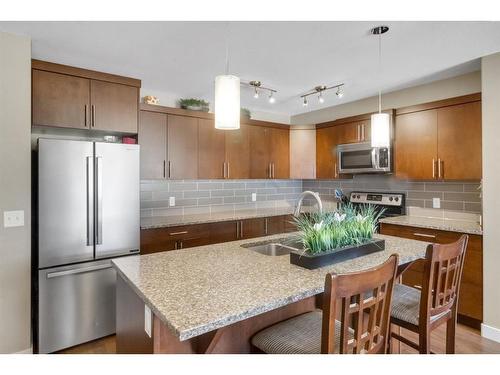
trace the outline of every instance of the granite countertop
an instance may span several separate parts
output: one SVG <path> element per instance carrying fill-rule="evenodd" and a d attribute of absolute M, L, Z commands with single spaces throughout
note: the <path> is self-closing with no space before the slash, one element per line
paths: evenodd
<path fill-rule="evenodd" d="M 386 240 L 386 250 L 319 269 L 310 270 L 290 264 L 288 256 L 269 256 L 241 247 L 242 244 L 247 244 L 292 237 L 295 233 L 291 233 L 179 250 L 146 255 L 118 258 L 113 260 L 114 266 L 122 277 L 174 334 L 182 341 L 289 304 L 323 292 L 325 273 L 334 271 L 338 273 L 353 272 L 372 267 L 383 262 L 393 253 L 399 253 L 401 265 L 424 256 L 427 243 L 419 241 L 380 235 L 375 236 Z"/>
<path fill-rule="evenodd" d="M 380 222 L 390 224 L 409 226 L 433 229 L 457 232 L 469 234 L 482 235 L 483 233 L 481 226 L 477 223 L 473 221 L 469 221 L 443 218 L 436 218 L 413 216 L 406 215 L 408 216 L 399 216 L 380 219 Z"/>
<path fill-rule="evenodd" d="M 241 220 L 253 218 L 277 216 L 293 214 L 294 210 L 294 207 L 282 207 L 280 208 L 265 208 L 242 210 L 201 214 L 180 215 L 170 216 L 145 217 L 141 218 L 141 229 L 147 229 L 169 227 L 183 225 L 201 224 L 208 223 L 226 221 Z M 302 207 L 301 212 L 317 211 L 317 207 Z"/>

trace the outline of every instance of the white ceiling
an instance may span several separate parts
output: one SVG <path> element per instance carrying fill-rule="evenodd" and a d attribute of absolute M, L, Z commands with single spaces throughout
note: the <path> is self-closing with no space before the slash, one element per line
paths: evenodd
<path fill-rule="evenodd" d="M 230 22 L 93 22 L 0 22 L 0 30 L 32 36 L 33 58 L 139 78 L 144 88 L 176 97 L 201 97 L 213 102 L 213 77 L 224 72 L 226 35 L 229 39 L 230 72 L 245 80 L 259 80 L 278 91 L 275 104 L 269 104 L 263 95 L 256 101 L 250 89 L 242 89 L 241 104 L 253 110 L 292 115 L 376 95 L 379 84 L 385 92 L 478 70 L 480 57 L 500 51 L 500 22 Z M 321 105 L 312 99 L 308 107 L 302 107 L 299 95 L 319 84 L 331 85 L 345 82 L 345 96 L 340 100 L 331 92 L 325 95 L 325 103 Z M 383 71 L 378 75 L 377 56 L 378 46 L 376 37 L 370 35 L 369 30 L 380 23 L 390 26 L 390 32 L 384 35 L 382 43 L 383 57 Z"/>

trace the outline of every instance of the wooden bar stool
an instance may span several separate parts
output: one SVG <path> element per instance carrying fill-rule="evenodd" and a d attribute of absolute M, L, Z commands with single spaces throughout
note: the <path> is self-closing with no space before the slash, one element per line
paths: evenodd
<path fill-rule="evenodd" d="M 428 246 L 426 252 L 422 284 L 422 291 L 402 284 L 395 284 L 391 316 L 391 323 L 419 334 L 419 340 L 418 344 L 392 331 L 392 337 L 412 347 L 423 354 L 430 353 L 430 342 L 431 332 L 442 324 L 447 323 L 446 346 L 446 353 L 455 353 L 455 333 L 459 290 L 468 239 L 468 235 L 463 235 L 458 241 L 450 244 L 433 244 Z"/>
<path fill-rule="evenodd" d="M 323 311 L 315 311 L 303 314 L 276 324 L 257 333 L 252 339 L 252 345 L 260 351 L 269 354 L 305 354 L 336 353 L 345 354 L 356 353 L 386 353 L 389 335 L 389 322 L 392 293 L 398 265 L 398 255 L 392 255 L 386 262 L 376 267 L 360 272 L 339 275 L 335 274 L 328 274 L 325 281 L 324 304 Z M 337 309 L 340 309 L 341 321 L 336 320 Z"/>

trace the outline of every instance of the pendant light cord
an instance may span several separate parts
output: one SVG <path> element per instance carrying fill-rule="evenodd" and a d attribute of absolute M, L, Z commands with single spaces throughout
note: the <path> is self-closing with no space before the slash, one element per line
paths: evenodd
<path fill-rule="evenodd" d="M 380 81 L 379 82 L 381 82 L 381 43 L 381 39 L 382 33 L 380 33 L 379 36 L 379 59 L 378 64 L 379 62 L 379 66 L 378 68 L 379 72 L 378 76 Z M 381 113 L 381 84 L 379 83 L 379 113 Z"/>
<path fill-rule="evenodd" d="M 226 51 L 225 70 L 225 75 L 228 75 L 229 73 L 229 21 L 226 25 Z"/>

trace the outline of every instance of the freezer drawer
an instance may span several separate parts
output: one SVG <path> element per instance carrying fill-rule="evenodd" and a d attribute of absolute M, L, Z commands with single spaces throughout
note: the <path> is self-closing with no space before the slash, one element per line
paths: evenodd
<path fill-rule="evenodd" d="M 39 285 L 38 327 L 38 349 L 40 353 L 48 353 L 56 351 L 115 333 L 115 303 L 116 273 L 109 260 L 84 263 L 70 266 L 40 270 L 38 275 Z"/>

